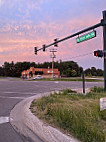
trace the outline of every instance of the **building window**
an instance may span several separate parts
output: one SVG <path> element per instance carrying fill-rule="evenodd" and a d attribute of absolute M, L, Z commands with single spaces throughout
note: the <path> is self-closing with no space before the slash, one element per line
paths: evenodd
<path fill-rule="evenodd" d="M 35 71 L 35 75 L 42 75 L 43 73 L 43 71 Z"/>

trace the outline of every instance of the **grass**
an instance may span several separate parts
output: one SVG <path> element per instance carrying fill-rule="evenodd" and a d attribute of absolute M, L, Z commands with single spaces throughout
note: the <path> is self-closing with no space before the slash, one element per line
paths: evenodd
<path fill-rule="evenodd" d="M 52 94 L 48 97 L 41 97 L 43 98 L 37 100 L 36 102 L 35 99 L 32 103 L 30 108 L 32 112 L 36 115 L 41 119 L 54 126 L 57 127 L 66 133 L 71 133 L 69 134 L 73 135 L 79 139 L 83 142 L 105 142 L 106 138 L 106 110 L 100 111 L 99 101 L 101 97 L 106 97 L 106 93 L 104 91 L 103 93 L 103 88 L 99 88 L 95 87 L 90 89 L 92 90 L 85 96 L 81 94 L 78 94 L 74 91 L 67 89 L 61 92 Z"/>
<path fill-rule="evenodd" d="M 54 79 L 50 79 L 50 78 L 44 78 L 44 79 L 39 80 L 39 81 L 82 81 L 82 78 L 77 78 L 77 77 L 76 78 L 54 78 Z M 103 82 L 103 80 L 99 80 L 99 79 L 89 79 L 89 78 L 87 78 L 85 79 L 86 82 Z M 28 80 L 28 81 L 32 81 L 32 80 Z M 36 80 L 33 80 L 33 81 L 36 81 Z M 38 81 L 38 80 L 37 80 Z"/>

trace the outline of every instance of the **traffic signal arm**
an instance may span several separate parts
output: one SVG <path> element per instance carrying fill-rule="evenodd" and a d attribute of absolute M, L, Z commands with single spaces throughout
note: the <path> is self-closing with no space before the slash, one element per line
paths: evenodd
<path fill-rule="evenodd" d="M 99 27 L 103 25 L 102 24 L 101 22 L 97 24 L 83 30 L 73 34 L 64 38 L 58 40 L 57 38 L 55 42 L 55 39 L 54 42 L 48 45 L 46 45 L 46 49 L 47 48 L 54 45 L 54 46 L 57 45 L 59 45 L 57 44 L 61 42 L 69 39 L 76 36 L 88 31 Z M 43 47 L 38 49 L 36 50 L 39 51 L 43 49 Z"/>

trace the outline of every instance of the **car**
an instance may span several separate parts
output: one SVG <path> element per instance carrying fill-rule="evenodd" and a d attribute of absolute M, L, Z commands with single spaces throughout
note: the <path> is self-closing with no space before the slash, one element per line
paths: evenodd
<path fill-rule="evenodd" d="M 32 79 L 34 80 L 38 79 L 42 79 L 44 78 L 40 75 L 37 75 L 37 76 Z"/>

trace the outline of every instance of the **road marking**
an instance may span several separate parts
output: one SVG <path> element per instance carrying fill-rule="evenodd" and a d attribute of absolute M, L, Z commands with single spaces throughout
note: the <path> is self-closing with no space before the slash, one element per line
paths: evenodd
<path fill-rule="evenodd" d="M 5 98 L 16 99 L 25 99 L 27 97 L 12 97 L 4 96 L 0 96 L 0 98 L 4 98 L 5 100 Z"/>
<path fill-rule="evenodd" d="M 9 122 L 9 117 L 0 117 L 0 124 L 7 123 Z"/>
<path fill-rule="evenodd" d="M 54 82 L 57 84 L 60 82 L 56 81 Z"/>
<path fill-rule="evenodd" d="M 10 118 L 10 121 L 13 121 L 13 118 Z"/>
<path fill-rule="evenodd" d="M 0 93 L 12 94 L 37 94 L 34 92 L 30 93 L 32 92 L 2 92 Z"/>
<path fill-rule="evenodd" d="M 0 96 L 0 98 L 4 98 L 5 100 L 5 98 L 14 99 L 24 99 L 31 96 L 29 95 L 33 95 L 32 96 L 37 94 L 34 92 L 30 93 L 32 92 L 24 92 L 26 93 L 22 92 L 0 92 L 0 93 L 9 94 L 24 94 L 29 96 L 18 97 L 10 96 Z"/>

